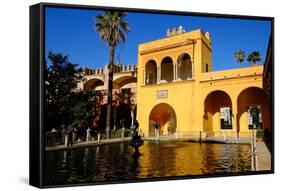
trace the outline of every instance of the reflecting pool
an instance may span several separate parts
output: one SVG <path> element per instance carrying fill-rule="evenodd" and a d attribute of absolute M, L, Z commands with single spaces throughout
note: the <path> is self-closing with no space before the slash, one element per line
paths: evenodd
<path fill-rule="evenodd" d="M 57 151 L 50 151 L 45 153 L 44 168 L 44 185 L 54 185 L 78 183 L 84 183 L 99 182 L 119 180 L 129 180 L 162 177 L 192 175 L 244 172 L 251 171 L 250 145 L 240 144 L 220 144 L 206 143 L 176 142 L 145 142 L 140 149 L 141 156 L 135 160 L 132 156 L 134 149 L 127 143 L 119 143 L 82 148 Z"/>

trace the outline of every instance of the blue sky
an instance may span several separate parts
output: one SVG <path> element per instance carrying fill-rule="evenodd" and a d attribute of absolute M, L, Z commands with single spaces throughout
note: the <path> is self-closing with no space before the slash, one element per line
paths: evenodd
<path fill-rule="evenodd" d="M 246 54 L 256 50 L 261 52 L 263 62 L 265 58 L 271 27 L 270 21 L 253 20 L 231 19 L 174 15 L 152 14 L 130 12 L 125 18 L 130 24 L 131 31 L 127 36 L 126 43 L 119 46 L 115 53 L 115 57 L 119 56 L 122 64 L 137 64 L 137 52 L 138 44 L 165 37 L 167 28 L 179 27 L 181 24 L 187 32 L 188 31 L 201 28 L 203 31 L 207 31 L 211 34 L 212 40 L 212 49 L 213 71 L 249 66 L 247 62 L 241 65 L 235 62 L 234 56 L 234 52 L 239 49 L 245 50 Z M 102 67 L 109 62 L 109 48 L 104 42 L 99 39 L 99 35 L 94 28 L 94 19 L 95 15 L 103 13 L 102 11 L 92 10 L 53 8 L 46 8 L 46 20 L 45 24 L 46 28 L 46 53 L 50 50 L 54 52 L 59 52 L 69 55 L 69 60 L 73 63 L 83 66 L 92 67 Z"/>

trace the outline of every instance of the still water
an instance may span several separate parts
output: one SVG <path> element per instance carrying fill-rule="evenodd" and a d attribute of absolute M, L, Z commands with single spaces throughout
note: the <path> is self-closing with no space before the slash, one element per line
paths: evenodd
<path fill-rule="evenodd" d="M 58 151 L 46 152 L 45 156 L 44 173 L 44 185 L 53 185 L 79 183 L 102 182 L 106 181 L 123 180 L 143 179 L 148 178 L 176 176 L 210 174 L 244 172 L 251 170 L 250 146 L 238 144 L 222 144 L 179 142 L 144 142 L 144 144 L 140 149 L 141 156 L 137 159 L 132 158 L 133 149 L 126 143 L 120 143 L 97 146 Z"/>

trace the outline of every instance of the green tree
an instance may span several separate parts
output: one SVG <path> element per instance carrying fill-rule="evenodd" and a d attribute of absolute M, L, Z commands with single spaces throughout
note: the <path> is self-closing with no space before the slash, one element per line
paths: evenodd
<path fill-rule="evenodd" d="M 71 98 L 71 104 L 69 110 L 71 117 L 71 122 L 74 127 L 76 127 L 84 133 L 85 133 L 87 128 L 92 128 L 95 119 L 99 114 L 100 107 L 99 102 L 99 100 L 101 96 L 99 92 L 93 91 L 82 91 L 80 92 L 73 92 Z"/>
<path fill-rule="evenodd" d="M 241 50 L 239 50 L 234 53 L 235 60 L 239 63 L 243 63 L 245 59 L 245 52 Z"/>
<path fill-rule="evenodd" d="M 253 52 L 249 54 L 247 60 L 251 66 L 252 66 L 256 65 L 258 61 L 261 61 L 261 53 L 258 51 L 253 51 Z"/>
<path fill-rule="evenodd" d="M 71 98 L 79 80 L 81 80 L 81 75 L 79 75 L 80 71 L 77 69 L 77 65 L 73 64 L 68 60 L 68 56 L 63 55 L 60 53 L 54 53 L 50 51 L 47 58 L 50 63 L 46 63 L 44 69 L 44 115 L 44 129 L 46 130 L 54 128 L 59 128 L 62 124 L 66 125 L 70 123 L 72 116 L 71 118 L 69 107 L 71 102 Z"/>
<path fill-rule="evenodd" d="M 110 138 L 110 132 L 112 125 L 111 114 L 112 116 L 112 101 L 113 77 L 114 55 L 115 49 L 120 42 L 120 41 L 125 42 L 126 38 L 126 33 L 130 32 L 129 24 L 128 22 L 124 20 L 124 18 L 127 14 L 123 12 L 117 11 L 105 11 L 105 13 L 104 14 L 100 14 L 95 17 L 95 27 L 96 31 L 100 33 L 100 37 L 110 48 L 110 56 L 108 70 L 109 68 L 108 92 L 107 107 L 106 130 L 107 134 L 107 138 Z"/>

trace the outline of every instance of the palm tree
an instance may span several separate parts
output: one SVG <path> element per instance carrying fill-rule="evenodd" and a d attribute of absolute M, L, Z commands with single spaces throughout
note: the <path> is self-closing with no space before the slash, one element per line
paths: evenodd
<path fill-rule="evenodd" d="M 261 61 L 261 55 L 259 51 L 252 51 L 254 52 L 250 53 L 247 59 L 247 60 L 251 66 L 257 65 L 256 64 L 257 61 Z"/>
<path fill-rule="evenodd" d="M 106 124 L 106 132 L 107 138 L 110 138 L 111 123 L 112 101 L 113 77 L 114 55 L 115 50 L 116 46 L 121 42 L 119 41 L 125 42 L 126 39 L 125 34 L 129 32 L 130 31 L 128 22 L 124 20 L 124 18 L 127 14 L 123 12 L 117 11 L 105 11 L 105 13 L 104 14 L 100 14 L 95 17 L 95 28 L 97 32 L 99 32 L 101 40 L 103 40 L 110 48 L 110 56 L 108 70 L 109 68 L 108 89 L 107 111 Z"/>
<path fill-rule="evenodd" d="M 243 63 L 243 62 L 245 59 L 245 52 L 241 50 L 239 50 L 234 53 L 235 59 L 238 63 Z"/>

